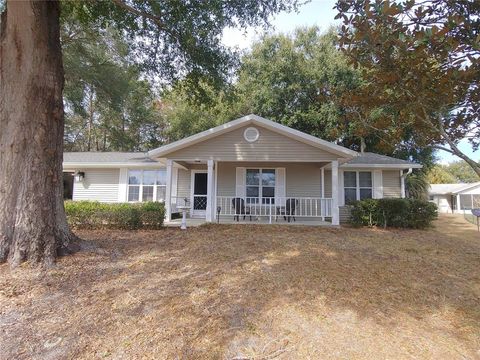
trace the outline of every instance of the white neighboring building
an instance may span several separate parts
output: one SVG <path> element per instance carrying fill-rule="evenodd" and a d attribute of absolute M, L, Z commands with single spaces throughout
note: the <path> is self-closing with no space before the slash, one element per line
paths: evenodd
<path fill-rule="evenodd" d="M 480 182 L 464 184 L 430 184 L 429 194 L 430 200 L 431 201 L 438 205 L 438 211 L 441 213 L 462 213 L 470 210 L 473 208 L 480 208 Z"/>

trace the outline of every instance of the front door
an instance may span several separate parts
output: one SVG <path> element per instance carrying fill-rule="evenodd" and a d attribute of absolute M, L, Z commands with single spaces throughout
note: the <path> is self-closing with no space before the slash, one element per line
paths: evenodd
<path fill-rule="evenodd" d="M 197 217 L 205 217 L 206 213 L 207 201 L 207 172 L 202 172 L 196 171 L 191 175 L 193 175 L 192 198 L 192 216 Z"/>

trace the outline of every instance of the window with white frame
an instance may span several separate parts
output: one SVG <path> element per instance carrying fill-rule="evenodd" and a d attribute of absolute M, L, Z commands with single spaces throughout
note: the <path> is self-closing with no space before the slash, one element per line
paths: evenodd
<path fill-rule="evenodd" d="M 246 195 L 248 203 L 259 203 L 261 198 L 261 203 L 266 204 L 274 203 L 275 191 L 275 169 L 246 169 Z"/>
<path fill-rule="evenodd" d="M 372 198 L 373 193 L 372 176 L 372 172 L 362 171 L 344 171 L 344 194 L 345 204 L 349 204 L 357 200 Z"/>
<path fill-rule="evenodd" d="M 165 168 L 160 170 L 129 170 L 128 175 L 128 202 L 149 201 L 164 201 L 166 192 L 166 172 Z"/>

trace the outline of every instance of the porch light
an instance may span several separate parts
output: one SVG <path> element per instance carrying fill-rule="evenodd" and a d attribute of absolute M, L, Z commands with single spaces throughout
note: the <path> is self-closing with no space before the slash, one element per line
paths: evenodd
<path fill-rule="evenodd" d="M 85 173 L 83 172 L 76 171 L 74 175 L 75 181 L 80 182 L 82 182 L 83 181 L 85 177 Z"/>

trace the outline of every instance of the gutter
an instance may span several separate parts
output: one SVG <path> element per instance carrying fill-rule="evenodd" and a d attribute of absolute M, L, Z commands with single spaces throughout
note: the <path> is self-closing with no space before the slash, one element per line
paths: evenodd
<path fill-rule="evenodd" d="M 408 173 L 404 173 L 402 169 L 402 173 L 401 177 L 404 179 L 406 178 L 406 176 L 410 175 L 412 173 L 413 169 L 411 168 L 409 168 L 407 172 Z"/>
<path fill-rule="evenodd" d="M 410 167 L 406 173 L 404 173 L 404 170 L 401 170 L 401 197 L 404 198 L 406 197 L 405 184 L 405 180 L 406 176 L 407 176 L 412 173 L 413 169 Z"/>

